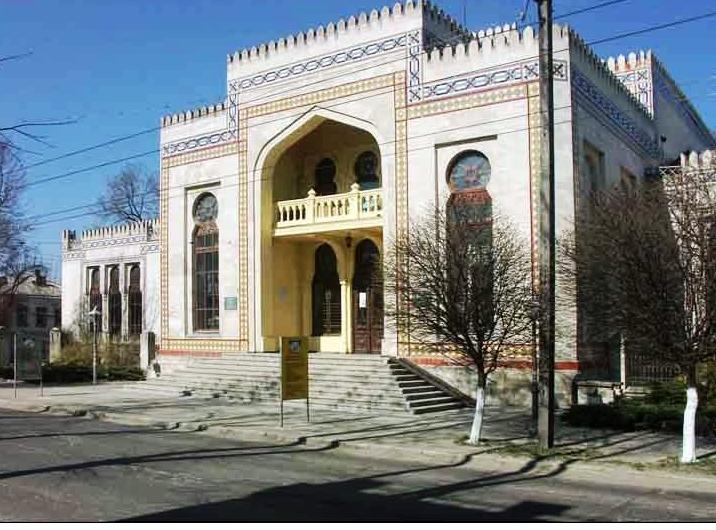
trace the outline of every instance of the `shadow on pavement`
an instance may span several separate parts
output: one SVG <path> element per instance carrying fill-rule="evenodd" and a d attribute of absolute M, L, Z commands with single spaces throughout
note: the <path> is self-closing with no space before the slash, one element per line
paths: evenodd
<path fill-rule="evenodd" d="M 496 479 L 504 478 L 503 482 L 514 482 L 514 475 L 523 475 L 528 470 L 522 470 L 449 485 L 449 491 L 436 488 L 428 488 L 404 494 L 385 494 L 369 492 L 385 485 L 378 479 L 432 469 L 461 466 L 462 462 L 453 465 L 424 468 L 318 484 L 299 483 L 283 486 L 268 488 L 241 498 L 201 504 L 138 516 L 126 520 L 137 522 L 224 522 L 239 521 L 262 522 L 395 522 L 403 521 L 422 522 L 530 521 L 550 520 L 564 513 L 570 507 L 565 504 L 522 501 L 503 509 L 489 510 L 433 501 L 439 496 L 496 484 Z M 540 478 L 524 476 L 520 480 Z"/>

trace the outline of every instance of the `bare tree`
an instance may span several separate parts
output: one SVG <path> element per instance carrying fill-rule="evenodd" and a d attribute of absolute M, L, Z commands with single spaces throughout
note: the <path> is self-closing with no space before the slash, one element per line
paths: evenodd
<path fill-rule="evenodd" d="M 387 294 L 386 315 L 394 324 L 398 331 L 431 350 L 457 356 L 475 369 L 477 378 L 475 414 L 469 438 L 470 444 L 478 444 L 481 436 L 485 399 L 485 389 L 489 375 L 494 372 L 507 352 L 521 349 L 529 344 L 531 294 L 529 245 L 518 236 L 515 227 L 498 219 L 476 222 L 462 210 L 451 208 L 428 213 L 411 224 L 410 233 L 397 237 L 387 250 L 384 285 Z"/>
<path fill-rule="evenodd" d="M 684 415 L 683 462 L 693 462 L 695 458 L 695 416 L 698 403 L 696 388 L 696 367 L 698 363 L 715 358 L 716 348 L 716 172 L 687 172 L 676 170 L 668 173 L 662 181 L 654 181 L 635 188 L 617 188 L 594 195 L 576 227 L 576 236 L 562 242 L 559 273 L 567 280 L 564 284 L 577 299 L 577 304 L 587 309 L 581 315 L 593 338 L 607 340 L 616 333 L 623 338 L 628 354 L 650 358 L 662 366 L 673 367 L 682 373 L 687 383 L 687 402 Z"/>
<path fill-rule="evenodd" d="M 21 199 L 25 184 L 25 175 L 22 164 L 10 140 L 0 133 L 0 273 L 2 273 L 21 252 L 24 245 L 24 236 L 29 228 L 23 214 Z"/>
<path fill-rule="evenodd" d="M 158 204 L 159 194 L 157 176 L 146 172 L 140 167 L 132 165 L 127 165 L 116 175 L 110 178 L 105 191 L 98 201 L 98 215 L 106 222 L 135 222 L 155 218 L 158 214 Z"/>
<path fill-rule="evenodd" d="M 35 276 L 38 269 L 46 274 L 46 268 L 38 261 L 30 250 L 25 247 L 22 247 L 8 258 L 0 276 L 0 325 L 7 326 L 10 324 L 10 316 L 15 305 L 16 297 L 20 287 Z"/>

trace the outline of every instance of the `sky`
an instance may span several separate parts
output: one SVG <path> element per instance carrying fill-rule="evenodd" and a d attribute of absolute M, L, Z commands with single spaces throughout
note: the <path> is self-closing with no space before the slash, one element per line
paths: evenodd
<path fill-rule="evenodd" d="M 0 57 L 30 53 L 18 59 L 0 62 L 0 127 L 31 121 L 71 120 L 72 124 L 34 128 L 32 132 L 44 136 L 44 144 L 17 138 L 27 166 L 106 141 L 158 127 L 160 116 L 221 101 L 225 96 L 226 54 L 384 5 L 380 0 L 0 0 Z M 594 47 L 601 57 L 642 49 L 653 49 L 700 112 L 708 127 L 716 130 L 716 41 L 713 37 L 716 17 L 608 42 Z M 98 218 L 81 210 L 49 215 L 96 201 L 108 178 L 117 173 L 123 164 L 112 164 L 27 188 L 26 215 L 39 216 L 29 238 L 55 278 L 59 276 L 61 261 L 60 233 L 64 229 L 81 230 L 99 223 Z M 716 10 L 716 0 L 625 0 L 589 12 L 557 19 L 575 28 L 588 42 Z M 160 135 L 156 130 L 123 142 L 27 169 L 27 182 L 56 176 L 157 149 Z M 515 21 L 526 0 L 441 0 L 438 4 L 473 30 Z M 599 4 L 606 0 L 554 0 L 555 16 Z M 154 153 L 133 161 L 151 171 L 158 171 L 158 155 Z M 528 22 L 536 18 L 534 2 L 529 0 Z"/>

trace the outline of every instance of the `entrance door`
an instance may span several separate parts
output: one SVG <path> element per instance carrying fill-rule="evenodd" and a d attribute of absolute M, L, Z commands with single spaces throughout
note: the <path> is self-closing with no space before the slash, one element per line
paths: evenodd
<path fill-rule="evenodd" d="M 375 279 L 379 271 L 379 251 L 373 242 L 369 240 L 362 240 L 356 248 L 355 269 L 353 283 L 353 351 L 359 353 L 380 353 L 383 330 L 383 296 L 382 289 L 376 284 Z"/>

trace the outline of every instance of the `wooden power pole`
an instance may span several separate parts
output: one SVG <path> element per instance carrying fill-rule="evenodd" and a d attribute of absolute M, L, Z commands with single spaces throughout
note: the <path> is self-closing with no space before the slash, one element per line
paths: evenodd
<path fill-rule="evenodd" d="M 534 0 L 538 4 L 539 18 L 539 73 L 541 128 L 539 230 L 539 250 L 540 310 L 538 339 L 539 363 L 538 383 L 539 387 L 538 428 L 538 442 L 541 449 L 553 448 L 554 438 L 555 330 L 555 230 L 554 125 L 553 68 L 553 40 L 552 31 L 553 11 L 552 0 Z"/>

